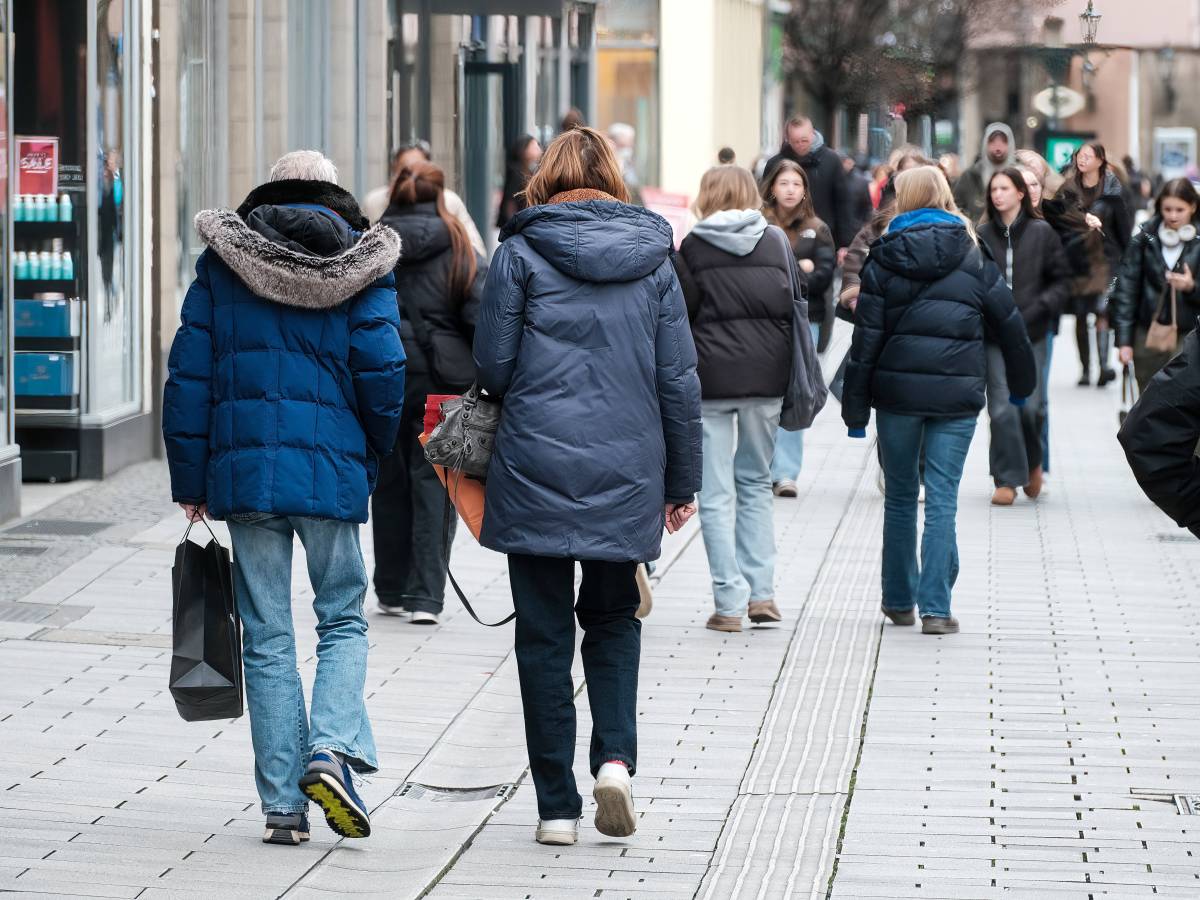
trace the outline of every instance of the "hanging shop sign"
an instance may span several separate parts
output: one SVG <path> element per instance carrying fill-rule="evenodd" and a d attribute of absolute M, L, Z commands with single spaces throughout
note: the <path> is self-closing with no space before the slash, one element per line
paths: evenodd
<path fill-rule="evenodd" d="M 17 193 L 23 195 L 42 195 L 57 196 L 58 190 L 59 142 L 57 137 L 39 137 L 17 136 L 17 162 L 18 174 Z"/>

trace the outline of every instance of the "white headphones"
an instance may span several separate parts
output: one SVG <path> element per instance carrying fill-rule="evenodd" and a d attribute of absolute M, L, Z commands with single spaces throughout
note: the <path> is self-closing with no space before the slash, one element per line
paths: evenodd
<path fill-rule="evenodd" d="M 1160 228 L 1159 233 L 1159 237 L 1164 247 L 1173 248 L 1177 246 L 1181 243 L 1189 243 L 1197 238 L 1197 230 L 1193 224 L 1187 224 L 1176 230 L 1164 227 Z"/>

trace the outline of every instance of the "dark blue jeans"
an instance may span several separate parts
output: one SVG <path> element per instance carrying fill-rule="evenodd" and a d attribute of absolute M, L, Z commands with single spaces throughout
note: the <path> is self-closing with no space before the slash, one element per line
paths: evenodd
<path fill-rule="evenodd" d="M 908 611 L 917 605 L 921 616 L 950 617 L 951 592 L 960 570 L 956 536 L 956 518 L 959 485 L 976 424 L 976 418 L 937 419 L 877 412 L 877 426 L 886 486 L 882 571 L 883 606 L 889 610 Z M 925 451 L 924 483 L 926 488 L 925 521 L 919 565 L 917 555 L 917 522 L 920 479 L 919 466 L 922 445 Z"/>
<path fill-rule="evenodd" d="M 571 670 L 574 656 L 576 615 L 584 633 L 581 651 L 593 724 L 589 764 L 593 777 L 606 761 L 623 761 L 633 774 L 636 766 L 636 715 L 641 623 L 636 617 L 639 595 L 635 580 L 636 563 L 582 561 L 583 578 L 577 604 L 574 595 L 575 560 L 510 554 L 508 558 L 510 581 L 517 615 L 515 643 L 531 772 L 541 820 L 579 818 L 583 806 L 572 770 L 576 740 L 576 714 Z"/>

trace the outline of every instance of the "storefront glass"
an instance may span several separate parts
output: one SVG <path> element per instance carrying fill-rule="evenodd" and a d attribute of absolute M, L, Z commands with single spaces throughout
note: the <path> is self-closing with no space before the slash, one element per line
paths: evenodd
<path fill-rule="evenodd" d="M 604 130 L 616 122 L 632 125 L 636 131 L 635 168 L 642 182 L 649 185 L 658 184 L 659 139 L 658 76 L 658 4 L 631 0 L 613 0 L 596 8 L 597 55 L 597 125 Z"/>

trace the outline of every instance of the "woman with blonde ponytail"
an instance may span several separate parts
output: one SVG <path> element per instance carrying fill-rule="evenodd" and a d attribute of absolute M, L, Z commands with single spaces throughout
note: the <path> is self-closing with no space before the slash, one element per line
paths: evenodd
<path fill-rule="evenodd" d="M 914 607 L 919 610 L 924 634 L 942 635 L 959 631 L 949 605 L 959 566 L 956 536 L 957 492 L 977 419 L 984 405 L 986 380 L 985 329 L 997 340 L 1003 354 L 1013 402 L 1019 405 L 1037 388 L 1037 366 L 1024 325 L 1002 273 L 980 247 L 969 221 L 958 211 L 943 172 L 929 165 L 904 172 L 896 178 L 896 213 L 883 236 L 872 245 L 863 273 L 843 397 L 843 416 L 851 437 L 863 438 L 874 406 L 886 488 L 883 546 L 882 611 L 895 625 L 915 625 Z M 917 538 L 919 464 L 922 448 L 925 452 L 925 529 L 918 561 Z"/>

